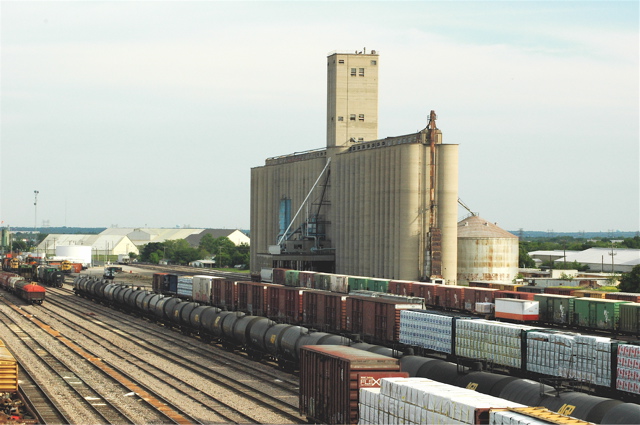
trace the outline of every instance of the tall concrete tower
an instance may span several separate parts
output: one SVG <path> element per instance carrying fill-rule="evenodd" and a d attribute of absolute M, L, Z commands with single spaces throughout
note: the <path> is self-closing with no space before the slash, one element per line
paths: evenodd
<path fill-rule="evenodd" d="M 332 52 L 327 59 L 328 70 L 327 87 L 327 147 L 337 147 L 348 146 L 350 142 L 369 141 L 378 139 L 378 72 L 379 58 L 377 53 L 374 49 L 369 53 L 363 52 L 347 53 Z"/>

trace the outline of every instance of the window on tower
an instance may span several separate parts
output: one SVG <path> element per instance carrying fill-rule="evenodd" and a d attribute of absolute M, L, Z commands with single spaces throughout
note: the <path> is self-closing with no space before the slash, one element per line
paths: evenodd
<path fill-rule="evenodd" d="M 350 114 L 350 119 L 351 121 L 355 121 L 356 119 L 356 115 L 354 114 Z"/>
<path fill-rule="evenodd" d="M 356 76 L 356 68 L 351 68 L 351 76 Z"/>
<path fill-rule="evenodd" d="M 344 119 L 344 117 L 342 116 L 338 116 L 338 121 L 343 121 Z"/>
<path fill-rule="evenodd" d="M 364 76 L 364 68 L 359 68 L 359 76 Z"/>
<path fill-rule="evenodd" d="M 359 114 L 359 121 L 364 121 L 364 114 Z"/>

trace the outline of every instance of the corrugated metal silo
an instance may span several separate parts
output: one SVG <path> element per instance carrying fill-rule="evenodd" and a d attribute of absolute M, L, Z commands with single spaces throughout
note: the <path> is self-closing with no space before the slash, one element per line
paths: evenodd
<path fill-rule="evenodd" d="M 458 222 L 458 285 L 468 285 L 470 281 L 476 280 L 502 282 L 511 282 L 518 274 L 518 237 L 477 216 L 472 216 Z"/>

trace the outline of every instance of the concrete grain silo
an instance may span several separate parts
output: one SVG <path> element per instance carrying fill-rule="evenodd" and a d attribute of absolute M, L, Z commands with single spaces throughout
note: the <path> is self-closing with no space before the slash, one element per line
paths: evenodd
<path fill-rule="evenodd" d="M 518 254 L 519 250 L 518 237 L 477 216 L 471 216 L 458 223 L 458 275 L 457 279 L 458 285 L 468 285 L 470 281 L 491 281 L 505 283 L 510 283 L 518 274 Z"/>

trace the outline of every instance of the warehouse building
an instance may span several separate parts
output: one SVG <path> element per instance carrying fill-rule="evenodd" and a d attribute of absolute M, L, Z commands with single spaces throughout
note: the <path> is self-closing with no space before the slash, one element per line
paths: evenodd
<path fill-rule="evenodd" d="M 251 274 L 259 274 L 263 268 L 282 267 L 375 277 L 417 280 L 441 279 L 450 284 L 456 284 L 457 245 L 458 146 L 443 144 L 441 131 L 436 126 L 436 115 L 434 111 L 425 119 L 425 128 L 420 132 L 378 139 L 378 80 L 379 56 L 376 51 L 351 53 L 332 52 L 327 59 L 327 131 L 325 148 L 266 159 L 265 165 L 251 170 Z"/>

